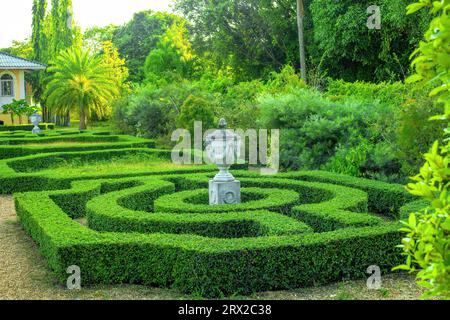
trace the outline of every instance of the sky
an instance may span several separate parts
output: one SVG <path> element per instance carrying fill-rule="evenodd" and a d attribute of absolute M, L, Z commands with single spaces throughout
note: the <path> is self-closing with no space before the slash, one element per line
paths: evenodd
<path fill-rule="evenodd" d="M 171 11 L 170 6 L 173 0 L 73 0 L 74 18 L 77 24 L 80 25 L 83 31 L 87 28 L 94 26 L 104 26 L 112 23 L 119 25 L 124 23 L 130 20 L 135 12 L 151 9 L 157 11 Z M 33 0 L 0 0 L 7 3 L 2 3 L 2 9 L 6 8 L 7 14 L 2 14 L 0 21 L 0 48 L 10 47 L 13 40 L 21 41 L 31 36 L 31 27 L 32 17 L 31 12 Z M 52 1 L 48 0 L 48 4 Z"/>

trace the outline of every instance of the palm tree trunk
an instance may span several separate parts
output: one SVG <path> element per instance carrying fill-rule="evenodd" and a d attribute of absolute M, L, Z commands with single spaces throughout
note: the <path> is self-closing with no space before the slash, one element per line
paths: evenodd
<path fill-rule="evenodd" d="M 81 103 L 80 107 L 79 116 L 79 127 L 80 131 L 88 129 L 87 128 L 87 118 L 84 106 Z"/>
<path fill-rule="evenodd" d="M 301 77 L 306 83 L 307 81 L 307 74 L 305 58 L 305 53 L 304 32 L 304 5 L 303 0 L 297 0 L 297 19 L 298 27 L 299 47 L 300 63 L 301 73 Z"/>

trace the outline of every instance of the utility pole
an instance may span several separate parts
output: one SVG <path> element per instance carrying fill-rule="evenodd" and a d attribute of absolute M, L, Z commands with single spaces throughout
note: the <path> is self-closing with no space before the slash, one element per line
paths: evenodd
<path fill-rule="evenodd" d="M 297 19 L 298 27 L 299 49 L 300 63 L 301 73 L 301 77 L 306 83 L 307 81 L 307 74 L 305 58 L 305 53 L 304 32 L 304 18 L 305 14 L 304 9 L 304 5 L 303 0 L 297 0 Z"/>

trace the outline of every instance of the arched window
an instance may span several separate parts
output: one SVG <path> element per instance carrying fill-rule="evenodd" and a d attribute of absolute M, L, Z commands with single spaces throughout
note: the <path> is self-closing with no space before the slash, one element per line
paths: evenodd
<path fill-rule="evenodd" d="M 5 74 L 0 77 L 0 92 L 1 96 L 5 97 L 9 97 L 14 96 L 14 80 L 12 76 L 8 74 Z"/>

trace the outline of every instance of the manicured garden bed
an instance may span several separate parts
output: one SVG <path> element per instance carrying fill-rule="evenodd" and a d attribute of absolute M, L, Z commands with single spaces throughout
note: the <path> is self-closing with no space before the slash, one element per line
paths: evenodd
<path fill-rule="evenodd" d="M 262 176 L 258 173 L 244 170 L 233 170 L 243 185 L 242 204 L 212 207 L 208 205 L 207 183 L 216 170 L 210 166 L 197 166 L 161 169 L 155 168 L 124 172 L 120 170 L 80 175 L 76 172 L 65 172 L 63 164 L 73 161 L 95 165 L 96 161 L 113 161 L 121 157 L 152 156 L 169 163 L 170 151 L 151 149 L 152 143 L 129 137 L 86 133 L 75 133 L 70 135 L 55 135 L 59 139 L 64 137 L 70 145 L 62 147 L 65 151 L 56 151 L 46 146 L 34 146 L 37 154 L 15 157 L 4 156 L 0 163 L 0 194 L 15 194 L 16 211 L 25 229 L 39 246 L 49 265 L 63 284 L 67 278 L 66 268 L 74 264 L 81 268 L 83 285 L 133 283 L 177 288 L 184 292 L 209 297 L 215 297 L 324 284 L 340 280 L 363 277 L 369 265 L 378 265 L 385 273 L 402 261 L 397 246 L 401 238 L 398 219 L 408 213 L 414 201 L 401 186 L 318 171 L 284 173 L 273 176 Z M 76 143 L 80 137 L 115 138 L 94 151 L 89 144 Z M 6 146 L 18 154 L 30 148 L 26 146 L 28 141 L 3 137 L 3 141 L 18 143 Z M 23 138 L 34 140 L 35 144 L 48 143 L 49 136 Z M 78 218 L 86 218 L 87 226 L 77 222 Z M 142 148 L 135 148 L 133 143 L 142 143 Z"/>

